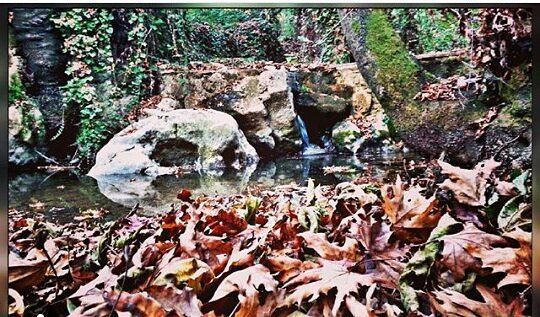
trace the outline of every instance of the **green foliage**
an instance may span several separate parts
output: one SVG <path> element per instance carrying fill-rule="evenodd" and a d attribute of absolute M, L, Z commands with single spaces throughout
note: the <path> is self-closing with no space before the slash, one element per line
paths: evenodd
<path fill-rule="evenodd" d="M 15 103 L 16 101 L 20 101 L 27 98 L 26 97 L 25 88 L 18 74 L 13 74 L 10 79 L 8 91 L 8 102 L 10 105 Z"/>
<path fill-rule="evenodd" d="M 42 140 L 45 134 L 43 118 L 42 117 L 37 110 L 37 107 L 33 99 L 29 98 L 25 91 L 25 88 L 17 72 L 10 77 L 8 92 L 8 102 L 9 106 L 15 106 L 20 113 L 21 117 L 21 128 L 18 134 L 19 139 L 30 144 L 35 144 Z"/>
<path fill-rule="evenodd" d="M 404 32 L 404 30 L 410 23 L 414 24 L 419 42 L 419 46 L 426 52 L 450 50 L 456 48 L 465 47 L 467 43 L 466 38 L 461 35 L 459 31 L 459 24 L 456 17 L 453 15 L 437 9 L 392 9 L 390 12 L 391 22 L 395 29 L 400 32 Z M 413 11 L 411 16 L 407 13 L 411 10 Z M 412 17 L 412 21 L 409 19 Z"/>
<path fill-rule="evenodd" d="M 108 77 L 113 71 L 114 67 L 110 39 L 113 32 L 112 23 L 113 17 L 109 9 L 71 9 L 62 12 L 53 21 L 63 34 L 65 39 L 64 51 L 72 57 L 65 71 L 69 78 L 67 84 L 62 88 L 64 107 L 72 107 L 80 110 L 80 127 L 77 139 L 79 154 L 84 158 L 92 158 L 96 151 L 106 140 L 109 136 L 107 127 L 110 122 L 103 115 L 103 108 L 112 106 L 111 102 L 116 88 L 108 81 Z M 96 85 L 106 83 L 110 86 L 112 95 L 105 99 L 96 92 Z"/>
<path fill-rule="evenodd" d="M 213 26 L 218 27 L 224 30 L 228 30 L 236 27 L 239 23 L 247 21 L 251 18 L 255 18 L 254 11 L 260 11 L 258 10 L 232 9 L 188 9 L 186 12 L 186 19 L 190 24 L 197 23 L 203 21 L 208 24 Z"/>
<path fill-rule="evenodd" d="M 80 123 L 77 137 L 78 155 L 91 163 L 95 154 L 112 135 L 128 123 L 122 117 L 135 102 L 140 101 L 147 91 L 144 82 L 148 77 L 148 45 L 145 41 L 150 29 L 147 24 L 151 16 L 144 11 L 131 10 L 126 12 L 127 20 L 131 27 L 127 35 L 127 39 L 130 44 L 121 57 L 115 58 L 112 53 L 111 38 L 113 34 L 113 14 L 111 9 L 69 9 L 61 12 L 53 21 L 63 34 L 65 39 L 64 50 L 71 57 L 66 70 L 68 81 L 66 85 L 62 87 L 64 108 L 79 109 Z M 133 96 L 134 102 L 128 103 L 121 103 L 117 100 L 126 95 Z"/>
<path fill-rule="evenodd" d="M 377 77 L 383 86 L 387 87 L 389 95 L 394 99 L 396 103 L 412 98 L 418 92 L 419 84 L 418 78 L 420 69 L 410 56 L 408 50 L 404 47 L 403 43 L 394 31 L 383 10 L 373 10 L 368 18 L 367 25 L 367 34 L 366 43 L 368 47 L 373 54 L 377 65 Z"/>
<path fill-rule="evenodd" d="M 349 53 L 345 46 L 345 39 L 341 29 L 341 20 L 337 9 L 309 9 L 286 9 L 280 10 L 277 20 L 280 25 L 280 40 L 284 45 L 289 62 L 300 62 L 304 63 L 315 62 L 319 62 L 342 63 L 349 62 Z"/>
<path fill-rule="evenodd" d="M 288 39 L 294 38 L 296 34 L 296 27 L 294 21 L 296 13 L 296 9 L 282 9 L 278 15 L 278 19 L 280 27 L 280 42 Z"/>

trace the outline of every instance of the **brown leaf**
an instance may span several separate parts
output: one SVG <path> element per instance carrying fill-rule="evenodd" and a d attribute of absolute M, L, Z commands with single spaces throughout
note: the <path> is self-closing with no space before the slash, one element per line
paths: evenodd
<path fill-rule="evenodd" d="M 323 258 L 329 260 L 341 260 L 345 259 L 351 261 L 356 261 L 358 258 L 358 243 L 355 239 L 346 238 L 343 246 L 339 246 L 335 244 L 331 243 L 327 240 L 326 234 L 322 233 L 315 233 L 308 231 L 301 233 L 297 235 L 304 238 L 305 242 L 308 247 L 313 249 Z"/>
<path fill-rule="evenodd" d="M 461 279 L 465 277 L 466 273 L 465 271 L 469 269 L 477 271 L 486 264 L 482 265 L 484 258 L 494 252 L 502 251 L 502 248 L 496 248 L 495 245 L 506 245 L 507 241 L 503 238 L 494 234 L 490 234 L 480 230 L 473 225 L 469 223 L 464 225 L 464 229 L 458 233 L 443 236 L 438 239 L 445 244 L 441 253 L 442 257 L 441 262 L 451 269 L 457 278 Z"/>
<path fill-rule="evenodd" d="M 25 309 L 24 301 L 23 298 L 16 290 L 9 288 L 8 291 L 8 296 L 14 299 L 13 303 L 9 303 L 9 315 L 12 316 L 22 317 L 24 313 Z"/>
<path fill-rule="evenodd" d="M 47 260 L 41 260 L 29 261 L 21 259 L 15 254 L 11 253 L 9 257 L 8 282 L 10 287 L 20 292 L 24 292 L 34 286 L 38 285 L 44 281 L 46 277 L 46 273 L 49 267 L 49 264 Z"/>
<path fill-rule="evenodd" d="M 247 228 L 247 223 L 245 219 L 239 216 L 235 210 L 228 211 L 221 210 L 214 216 L 208 215 L 205 220 L 207 227 L 209 230 L 208 234 L 220 236 L 224 234 L 233 235 L 238 233 Z"/>
<path fill-rule="evenodd" d="M 391 222 L 394 223 L 397 221 L 399 211 L 400 211 L 403 198 L 403 184 L 399 175 L 398 174 L 395 185 L 386 185 L 381 188 L 381 192 L 383 197 L 383 207 L 385 212 L 388 216 Z"/>
<path fill-rule="evenodd" d="M 220 284 L 209 302 L 214 302 L 234 292 L 238 292 L 239 307 L 236 316 L 255 316 L 259 305 L 259 288 L 262 286 L 265 291 L 271 293 L 276 292 L 278 283 L 272 276 L 267 268 L 260 264 L 258 264 L 242 270 L 234 272 L 225 278 Z"/>
<path fill-rule="evenodd" d="M 476 288 L 483 298 L 483 302 L 470 299 L 464 295 L 456 291 L 447 289 L 431 292 L 429 295 L 430 301 L 434 309 L 446 317 L 455 316 L 471 317 L 484 316 L 500 317 L 517 316 L 522 316 L 523 304 L 519 297 L 515 298 L 509 305 L 505 303 L 500 296 L 485 286 L 477 284 Z"/>
<path fill-rule="evenodd" d="M 180 316 L 192 317 L 202 316 L 202 313 L 200 309 L 201 303 L 192 289 L 186 287 L 181 290 L 170 284 L 166 285 L 160 286 L 151 286 L 145 290 L 161 304 L 164 309 L 168 311 L 174 311 Z"/>
<path fill-rule="evenodd" d="M 395 185 L 385 186 L 381 189 L 383 195 L 384 209 L 391 222 L 398 227 L 405 228 L 432 228 L 436 226 L 441 214 L 433 212 L 436 204 L 435 196 L 426 199 L 421 193 L 423 189 L 418 186 L 414 186 L 404 191 L 402 187 L 401 179 L 398 177 Z"/>
<path fill-rule="evenodd" d="M 104 292 L 103 297 L 109 305 L 111 307 L 115 306 L 115 310 L 122 312 L 129 312 L 137 316 L 144 317 L 164 317 L 168 314 L 159 303 L 145 292 L 132 294 L 125 292 L 120 292 L 116 290 L 110 292 Z"/>
<path fill-rule="evenodd" d="M 496 186 L 496 190 L 499 195 L 504 196 L 513 196 L 517 195 L 517 192 L 515 186 L 512 182 L 500 181 L 498 181 Z"/>
<path fill-rule="evenodd" d="M 297 285 L 289 295 L 285 299 L 284 306 L 289 306 L 295 303 L 299 305 L 305 298 L 310 297 L 310 301 L 315 301 L 322 294 L 327 294 L 330 290 L 335 288 L 337 290 L 332 311 L 333 316 L 336 316 L 341 305 L 346 297 L 357 293 L 360 286 L 368 286 L 375 282 L 371 274 L 362 274 L 351 272 L 339 262 L 331 261 L 324 261 L 322 267 L 308 270 L 294 278 L 283 286 L 286 287 Z"/>
<path fill-rule="evenodd" d="M 483 206 L 486 202 L 485 192 L 487 185 L 487 181 L 491 174 L 500 164 L 493 159 L 489 159 L 481 162 L 476 165 L 473 170 L 464 169 L 453 166 L 440 160 L 438 162 L 442 169 L 442 173 L 448 175 L 449 179 L 447 179 L 439 186 L 443 189 L 447 189 L 452 191 L 456 199 L 461 203 L 473 206 Z"/>

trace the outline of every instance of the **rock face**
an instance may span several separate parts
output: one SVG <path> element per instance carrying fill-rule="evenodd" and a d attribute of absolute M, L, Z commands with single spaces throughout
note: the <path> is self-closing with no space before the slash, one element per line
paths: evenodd
<path fill-rule="evenodd" d="M 238 122 L 240 127 L 244 132 L 249 142 L 256 148 L 257 152 L 264 156 L 268 156 L 277 149 L 282 153 L 291 153 L 299 150 L 299 133 L 294 121 L 295 115 L 292 92 L 287 82 L 288 73 L 284 68 L 278 69 L 271 67 L 255 75 L 244 77 L 232 87 L 232 90 L 215 96 L 209 100 L 208 106 L 214 109 L 226 112 L 233 116 Z"/>
<path fill-rule="evenodd" d="M 288 71 L 284 68 L 278 68 L 271 66 L 259 69 L 237 70 L 222 66 L 218 68 L 212 75 L 198 78 L 191 78 L 189 84 L 191 88 L 183 99 L 186 108 L 196 108 L 205 107 L 225 112 L 234 117 L 249 141 L 261 156 L 270 156 L 274 154 L 294 153 L 300 151 L 299 133 L 294 121 L 295 115 L 292 92 L 288 84 Z"/>
<path fill-rule="evenodd" d="M 258 162 L 258 157 L 256 151 L 247 141 L 242 131 L 239 130 L 237 122 L 231 116 L 221 112 L 212 110 L 179 109 L 150 116 L 127 127 L 115 136 L 97 153 L 95 166 L 88 172 L 90 176 L 137 173 L 151 175 L 167 174 L 176 171 L 178 167 L 185 169 L 209 170 L 226 167 L 232 167 L 236 168 Z"/>
<path fill-rule="evenodd" d="M 391 129 L 388 124 L 389 120 L 379 101 L 373 94 L 355 64 L 344 64 L 337 67 L 339 73 L 338 82 L 341 85 L 352 87 L 352 99 L 353 114 L 350 118 L 335 125 L 332 130 L 332 141 L 338 151 L 343 152 L 349 152 L 355 154 L 363 148 L 361 147 L 374 146 L 388 146 L 382 143 L 391 137 Z"/>
<path fill-rule="evenodd" d="M 36 100 L 39 109 L 43 114 L 47 140 L 51 140 L 60 130 L 70 131 L 76 131 L 77 117 L 74 113 L 74 109 L 65 109 L 61 100 L 61 92 L 59 87 L 66 83 L 65 69 L 67 57 L 63 50 L 63 40 L 59 30 L 54 26 L 50 16 L 55 13 L 55 9 L 36 8 L 32 9 L 26 8 L 13 9 L 13 16 L 12 25 L 16 42 L 25 61 L 24 66 L 25 81 L 28 85 L 27 90 L 28 95 Z M 70 148 L 75 140 L 76 133 L 63 133 L 52 141 L 48 141 L 48 152 L 60 157 L 73 152 Z"/>
<path fill-rule="evenodd" d="M 370 129 L 385 130 L 385 125 L 382 120 L 384 112 L 354 64 L 341 65 L 337 66 L 325 64 L 294 67 L 290 65 L 262 63 L 227 65 L 217 63 L 193 64 L 188 67 L 174 68 L 163 65 L 161 95 L 164 100 L 177 100 L 176 108 L 208 108 L 226 112 L 235 118 L 246 137 L 261 157 L 271 157 L 299 153 L 301 149 L 300 132 L 295 121 L 296 114 L 300 116 L 305 123 L 310 142 L 315 145 L 327 148 L 334 126 L 352 114 L 368 123 L 375 122 L 380 126 Z"/>
<path fill-rule="evenodd" d="M 298 84 L 292 88 L 295 89 L 295 108 L 297 112 L 305 121 L 310 139 L 314 143 L 323 146 L 322 139 L 329 134 L 332 128 L 336 123 L 340 122 L 352 114 L 352 104 L 353 86 L 337 82 L 342 75 L 335 69 L 325 69 L 321 70 L 303 71 L 298 73 Z"/>
<path fill-rule="evenodd" d="M 8 132 L 9 152 L 8 162 L 16 166 L 21 166 L 38 163 L 42 159 L 36 151 L 36 149 L 43 150 L 41 149 L 44 132 L 43 118 L 41 112 L 31 104 L 26 103 L 22 104 L 9 106 L 9 128 Z"/>
<path fill-rule="evenodd" d="M 334 145 L 338 151 L 343 152 L 348 152 L 354 154 L 356 154 L 365 140 L 364 140 L 362 132 L 357 125 L 349 121 L 343 121 L 335 126 L 332 131 L 332 140 Z"/>

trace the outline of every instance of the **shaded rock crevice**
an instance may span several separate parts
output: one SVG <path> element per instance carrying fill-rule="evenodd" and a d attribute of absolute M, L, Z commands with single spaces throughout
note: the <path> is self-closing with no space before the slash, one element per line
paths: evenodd
<path fill-rule="evenodd" d="M 55 10 L 38 8 L 30 10 L 23 8 L 13 9 L 12 30 L 20 53 L 24 60 L 23 80 L 26 84 L 27 92 L 36 102 L 43 116 L 44 120 L 48 151 L 53 155 L 64 158 L 70 151 L 71 146 L 74 142 L 76 133 L 70 133 L 67 131 L 75 131 L 77 122 L 77 109 L 66 109 L 63 105 L 60 87 L 64 85 L 67 79 L 65 73 L 67 57 L 63 50 L 63 38 L 50 19 Z M 56 138 L 59 131 L 64 131 L 69 133 L 62 133 Z"/>

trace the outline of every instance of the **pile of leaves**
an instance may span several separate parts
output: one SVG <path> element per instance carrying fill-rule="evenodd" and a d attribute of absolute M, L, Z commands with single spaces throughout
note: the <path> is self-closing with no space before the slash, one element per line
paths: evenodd
<path fill-rule="evenodd" d="M 460 76 L 456 75 L 446 78 L 434 83 L 426 83 L 414 98 L 423 101 L 427 100 L 431 101 L 446 100 L 466 100 L 468 96 L 480 94 L 486 92 L 487 88 L 485 80 L 482 76 L 472 74 L 468 76 Z"/>
<path fill-rule="evenodd" d="M 472 170 L 462 169 L 441 161 L 431 163 L 418 178 L 396 179 L 394 184 L 376 184 L 357 181 L 322 187 L 309 181 L 307 187 L 286 186 L 249 194 L 224 197 L 193 197 L 186 188 L 178 193 L 178 203 L 165 215 L 145 216 L 137 215 L 137 209 L 118 220 L 104 223 L 99 212 L 87 214 L 76 222 L 60 226 L 45 221 L 38 216 L 12 210 L 9 219 L 9 278 L 10 314 L 14 316 L 45 314 L 59 316 L 265 316 L 517 316 L 530 314 L 531 256 L 531 200 L 530 171 L 505 171 L 492 159 L 480 163 Z"/>
<path fill-rule="evenodd" d="M 530 63 L 532 54 L 532 12 L 530 8 L 485 8 L 483 9 L 450 9 L 449 11 L 453 13 L 458 17 L 460 29 L 460 33 L 464 35 L 469 39 L 470 47 L 470 57 L 476 67 L 489 69 L 495 75 L 503 78 L 508 79 L 511 74 L 512 69 L 522 64 Z"/>

